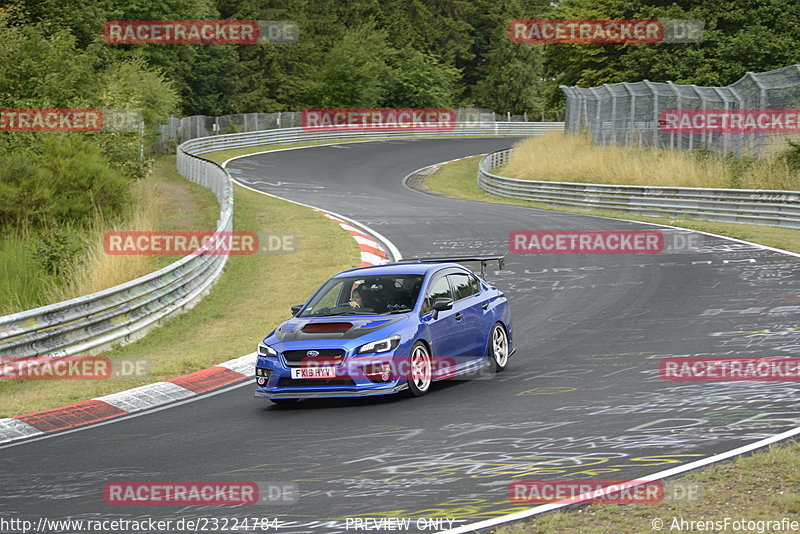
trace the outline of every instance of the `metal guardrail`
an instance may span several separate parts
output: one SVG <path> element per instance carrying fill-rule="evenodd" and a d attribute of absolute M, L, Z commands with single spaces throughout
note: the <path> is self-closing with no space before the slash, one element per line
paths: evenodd
<path fill-rule="evenodd" d="M 0 317 L 0 359 L 5 361 L 33 358 L 39 356 L 58 357 L 96 354 L 112 346 L 136 340 L 171 316 L 190 308 L 205 295 L 221 273 L 228 257 L 223 254 L 207 254 L 203 253 L 191 254 L 157 271 L 103 291 L 38 308 Z M 233 201 L 231 179 L 223 168 L 216 164 L 193 156 L 180 149 L 178 159 L 179 172 L 188 179 L 213 191 L 220 204 L 220 216 L 216 231 L 232 231 Z"/>
<path fill-rule="evenodd" d="M 162 269 L 123 284 L 99 292 L 46 306 L 0 317 L 0 359 L 5 361 L 34 358 L 39 356 L 54 357 L 97 354 L 113 346 L 134 341 L 170 317 L 190 308 L 204 297 L 221 273 L 228 255 L 200 253 L 187 256 Z M 177 152 L 177 168 L 181 175 L 213 191 L 220 204 L 220 217 L 217 223 L 216 231 L 231 231 L 233 218 L 233 190 L 230 176 L 221 166 L 197 156 L 211 151 L 249 147 L 267 144 L 283 144 L 321 140 L 440 136 L 521 136 L 534 134 L 553 129 L 563 129 L 563 123 L 492 123 L 461 123 L 449 132 L 360 132 L 346 127 L 333 131 L 311 131 L 300 128 L 289 128 L 194 139 L 179 145 Z"/>
<path fill-rule="evenodd" d="M 686 216 L 698 219 L 727 222 L 746 223 L 800 229 L 800 191 L 735 189 L 686 188 L 651 186 L 609 185 L 585 183 L 523 180 L 495 175 L 491 170 L 508 163 L 512 149 L 505 149 L 488 154 L 479 162 L 478 185 L 487 192 L 501 196 L 560 205 L 624 211 L 653 216 Z"/>
<path fill-rule="evenodd" d="M 212 151 L 228 149 L 245 148 L 267 144 L 286 144 L 321 140 L 394 138 L 401 137 L 460 136 L 521 136 L 532 135 L 552 130 L 563 130 L 564 122 L 493 122 L 489 123 L 457 123 L 453 130 L 423 132 L 402 130 L 386 132 L 377 132 L 364 131 L 357 127 L 338 127 L 335 132 L 323 127 L 316 131 L 312 128 L 285 128 L 246 133 L 230 134 L 195 139 L 187 141 L 181 145 L 195 154 L 201 154 Z"/>

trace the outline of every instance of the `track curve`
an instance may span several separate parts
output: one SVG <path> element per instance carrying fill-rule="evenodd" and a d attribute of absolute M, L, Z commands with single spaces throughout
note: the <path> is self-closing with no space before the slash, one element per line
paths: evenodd
<path fill-rule="evenodd" d="M 497 379 L 439 384 L 430 395 L 418 399 L 386 398 L 306 401 L 286 410 L 253 400 L 250 385 L 157 412 L 9 448 L 1 456 L 0 509 L 19 517 L 159 517 L 277 517 L 289 523 L 280 532 L 345 532 L 345 516 L 447 517 L 461 522 L 486 519 L 530 507 L 509 503 L 506 486 L 513 480 L 566 478 L 612 480 L 632 479 L 709 456 L 800 426 L 800 403 L 795 382 L 666 383 L 658 377 L 658 360 L 664 356 L 800 356 L 800 258 L 707 236 L 702 250 L 694 254 L 653 255 L 511 256 L 504 271 L 490 273 L 488 278 L 509 295 L 514 315 L 517 353 Z M 229 162 L 232 177 L 251 188 L 339 213 L 370 226 L 392 241 L 405 256 L 503 252 L 510 231 L 541 229 L 642 229 L 638 223 L 426 195 L 403 186 L 402 178 L 422 166 L 510 146 L 514 139 L 471 139 L 403 140 L 333 145 L 255 155 Z M 296 481 L 302 494 L 296 505 L 239 508 L 106 506 L 101 495 L 102 484 L 119 480 L 213 480 Z"/>

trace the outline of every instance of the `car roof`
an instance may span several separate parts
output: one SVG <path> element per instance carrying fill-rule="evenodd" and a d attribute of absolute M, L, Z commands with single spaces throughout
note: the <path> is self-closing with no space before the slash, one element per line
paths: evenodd
<path fill-rule="evenodd" d="M 352 269 L 338 274 L 335 278 L 355 276 L 408 275 L 422 275 L 448 267 L 452 267 L 469 271 L 463 266 L 456 263 L 422 262 L 402 262 L 373 266 Z"/>

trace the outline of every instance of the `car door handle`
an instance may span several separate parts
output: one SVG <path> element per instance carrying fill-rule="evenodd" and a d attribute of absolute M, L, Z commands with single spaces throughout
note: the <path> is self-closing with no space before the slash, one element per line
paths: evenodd
<path fill-rule="evenodd" d="M 489 306 L 489 304 L 488 302 L 484 302 L 482 305 L 482 309 L 485 310 L 487 310 Z"/>
<path fill-rule="evenodd" d="M 455 317 L 456 321 L 461 321 L 463 318 L 463 314 L 459 312 L 460 313 L 455 314 Z"/>

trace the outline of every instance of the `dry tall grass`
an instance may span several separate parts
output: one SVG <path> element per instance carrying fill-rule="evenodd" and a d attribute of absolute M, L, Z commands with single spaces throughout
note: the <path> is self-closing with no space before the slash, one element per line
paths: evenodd
<path fill-rule="evenodd" d="M 103 245 L 103 236 L 109 231 L 154 231 L 158 229 L 159 214 L 162 210 L 163 198 L 155 183 L 155 177 L 150 177 L 139 181 L 133 185 L 132 197 L 138 199 L 130 215 L 122 222 L 112 223 L 99 217 L 96 218 L 86 236 L 87 251 L 82 257 L 82 262 L 70 267 L 64 279 L 68 281 L 64 286 L 53 290 L 48 296 L 49 301 L 55 302 L 99 291 L 128 281 L 156 270 L 152 257 L 143 255 L 112 255 L 105 252 Z"/>
<path fill-rule="evenodd" d="M 521 142 L 514 149 L 509 163 L 499 174 L 522 179 L 614 184 L 677 186 L 686 187 L 777 189 L 798 189 L 799 175 L 792 171 L 784 160 L 775 154 L 756 160 L 738 160 L 675 150 L 658 150 L 595 145 L 587 136 L 564 135 L 560 132 L 551 132 L 544 135 L 532 137 Z"/>

